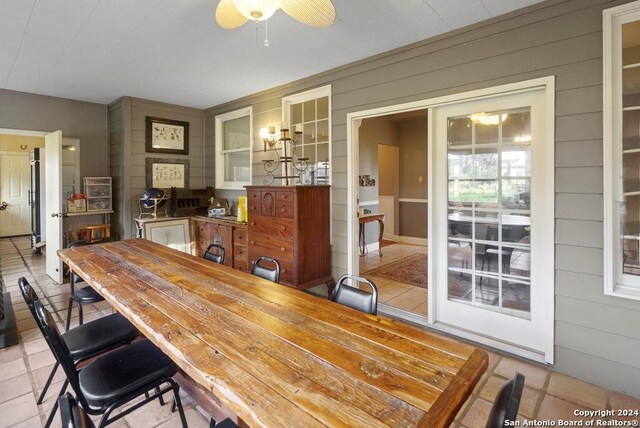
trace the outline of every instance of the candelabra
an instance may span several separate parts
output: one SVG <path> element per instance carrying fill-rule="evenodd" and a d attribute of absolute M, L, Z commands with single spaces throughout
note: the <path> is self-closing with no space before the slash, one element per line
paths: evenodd
<path fill-rule="evenodd" d="M 290 186 L 290 180 L 298 179 L 303 184 L 311 184 L 309 180 L 305 180 L 305 173 L 308 167 L 308 158 L 304 157 L 298 157 L 295 155 L 296 147 L 302 143 L 302 132 L 298 131 L 294 131 L 292 139 L 288 128 L 280 129 L 280 137 L 276 138 L 275 126 L 260 129 L 260 135 L 263 141 L 265 153 L 268 149 L 272 150 L 276 156 L 274 159 L 267 159 L 263 160 L 263 166 L 268 177 L 263 183 L 270 186 L 277 179 L 284 179 L 286 185 Z M 275 175 L 275 172 L 284 165 L 284 175 Z M 282 151 L 283 155 L 281 157 L 279 151 Z"/>

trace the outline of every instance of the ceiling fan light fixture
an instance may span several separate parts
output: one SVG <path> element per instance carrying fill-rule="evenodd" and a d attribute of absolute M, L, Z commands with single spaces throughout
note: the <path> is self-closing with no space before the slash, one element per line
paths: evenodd
<path fill-rule="evenodd" d="M 248 19 L 254 21 L 262 21 L 271 17 L 280 7 L 279 0 L 232 0 L 234 5 L 241 14 Z"/>

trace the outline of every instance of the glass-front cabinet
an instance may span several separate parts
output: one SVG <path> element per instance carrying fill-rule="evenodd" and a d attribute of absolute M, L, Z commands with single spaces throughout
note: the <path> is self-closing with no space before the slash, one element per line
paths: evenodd
<path fill-rule="evenodd" d="M 640 2 L 635 2 L 605 10 L 603 31 L 604 43 L 604 186 L 605 211 L 605 293 L 619 296 L 640 299 Z"/>
<path fill-rule="evenodd" d="M 295 147 L 295 156 L 305 158 L 308 166 L 307 170 L 303 176 L 304 184 L 331 184 L 331 154 L 330 149 L 331 133 L 330 100 L 331 89 L 329 85 L 302 93 L 283 98 L 283 109 L 285 121 L 293 131 L 302 131 L 302 140 L 299 146 Z M 302 184 L 298 178 L 295 184 Z"/>

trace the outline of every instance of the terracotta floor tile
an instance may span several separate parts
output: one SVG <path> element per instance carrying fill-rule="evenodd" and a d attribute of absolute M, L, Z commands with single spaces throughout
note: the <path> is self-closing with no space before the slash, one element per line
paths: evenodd
<path fill-rule="evenodd" d="M 7 401 L 28 393 L 32 391 L 32 387 L 30 379 L 28 373 L 24 374 L 10 378 L 1 382 L 0 383 L 0 403 Z"/>
<path fill-rule="evenodd" d="M 583 405 L 592 409 L 602 410 L 606 408 L 606 398 L 604 389 L 595 385 L 558 373 L 552 373 L 547 391 L 551 395 Z"/>
<path fill-rule="evenodd" d="M 494 373 L 506 378 L 510 378 L 514 376 L 516 372 L 522 373 L 525 377 L 525 385 L 537 389 L 542 389 L 545 385 L 548 376 L 550 372 L 549 370 L 538 366 L 508 357 L 504 357 L 500 361 L 494 371 Z"/>
<path fill-rule="evenodd" d="M 609 391 L 609 402 L 610 406 L 614 411 L 621 410 L 640 410 L 640 398 L 636 398 L 619 392 L 613 391 Z M 616 415 L 615 419 L 627 421 L 637 420 L 640 421 L 640 416 L 618 416 Z"/>
<path fill-rule="evenodd" d="M 587 410 L 586 408 L 575 403 L 565 401 L 547 394 L 544 397 L 539 411 L 535 418 L 539 420 L 557 420 L 561 419 L 571 421 L 580 420 L 584 419 L 574 415 L 575 410 Z"/>
<path fill-rule="evenodd" d="M 4 426 L 10 426 L 14 424 L 28 420 L 38 415 L 38 410 L 33 393 L 30 392 L 0 404 L 0 420 Z"/>
<path fill-rule="evenodd" d="M 31 329 L 20 332 L 20 337 L 23 342 L 26 343 L 30 341 L 39 339 L 43 338 L 42 334 L 38 327 L 37 329 L 37 327 Z"/>
<path fill-rule="evenodd" d="M 25 421 L 20 422 L 16 424 L 10 425 L 9 428 L 32 428 L 40 426 L 43 424 L 40 417 L 38 416 L 33 416 L 33 417 Z"/>
<path fill-rule="evenodd" d="M 189 428 L 207 428 L 209 425 L 209 419 L 208 419 L 198 411 L 194 408 L 190 408 L 192 409 L 185 410 L 185 415 Z M 172 418 L 157 426 L 156 428 L 169 428 L 180 427 L 181 423 L 179 415 L 177 411 Z"/>
<path fill-rule="evenodd" d="M 482 399 L 478 398 L 473 403 L 462 421 L 463 425 L 469 428 L 484 428 L 492 407 L 491 403 Z"/>
<path fill-rule="evenodd" d="M 46 366 L 33 371 L 32 374 L 36 385 L 36 389 L 39 394 L 53 368 L 53 363 L 52 365 Z M 55 376 L 53 382 L 54 383 L 64 380 L 65 376 L 64 371 L 59 368 L 58 369 Z"/>
<path fill-rule="evenodd" d="M 8 348 L 2 349 L 0 351 L 0 364 L 11 361 L 15 360 L 22 357 L 22 351 L 19 345 L 15 345 Z"/>
<path fill-rule="evenodd" d="M 27 342 L 24 343 L 24 348 L 27 355 L 32 355 L 49 349 L 46 339 L 43 337 L 38 339 Z"/>
<path fill-rule="evenodd" d="M 16 377 L 25 374 L 27 371 L 26 366 L 22 358 L 18 358 L 18 359 L 0 364 L 0 381 L 2 381 Z"/>
<path fill-rule="evenodd" d="M 28 355 L 27 359 L 29 363 L 29 367 L 32 371 L 55 363 L 55 358 L 50 350 L 47 349 L 43 351 L 29 356 Z"/>
<path fill-rule="evenodd" d="M 487 371 L 493 371 L 498 364 L 502 357 L 500 354 L 491 351 L 487 351 L 488 357 L 489 357 L 489 361 Z"/>

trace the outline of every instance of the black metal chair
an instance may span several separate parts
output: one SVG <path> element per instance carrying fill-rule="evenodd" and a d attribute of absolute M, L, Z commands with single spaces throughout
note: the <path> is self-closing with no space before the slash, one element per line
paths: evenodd
<path fill-rule="evenodd" d="M 78 371 L 69 349 L 52 316 L 44 307 L 41 301 L 35 301 L 34 305 L 38 320 L 48 344 L 67 376 L 62 393 L 70 383 L 83 409 L 90 415 L 102 415 L 98 428 L 101 428 L 116 421 L 135 410 L 172 390 L 183 427 L 188 427 L 179 395 L 179 385 L 171 378 L 177 373 L 177 365 L 148 339 L 138 341 L 115 350 L 91 362 Z M 110 418 L 115 409 L 144 395 L 144 398 Z M 51 414 L 57 409 L 57 401 Z"/>
<path fill-rule="evenodd" d="M 129 344 L 139 335 L 138 330 L 125 318 L 119 314 L 112 314 L 77 327 L 62 334 L 63 339 L 69 350 L 75 365 L 121 346 Z M 40 300 L 38 295 L 25 278 L 21 277 L 18 281 L 19 288 L 27 305 L 39 327 L 40 325 L 34 306 L 35 302 Z M 36 404 L 41 404 L 59 366 L 57 359 Z M 41 329 L 43 336 L 45 332 Z"/>
<path fill-rule="evenodd" d="M 92 421 L 86 413 L 71 394 L 67 392 L 58 398 L 58 404 L 60 409 L 62 424 L 62 428 L 96 428 Z"/>
<path fill-rule="evenodd" d="M 265 279 L 269 280 L 273 282 L 278 283 L 280 278 L 280 265 L 278 261 L 270 257 L 260 256 L 254 261 L 251 272 L 252 274 Z M 267 262 L 274 265 L 273 269 L 260 263 Z"/>
<path fill-rule="evenodd" d="M 332 293 L 331 300 L 354 309 L 374 315 L 377 315 L 377 307 L 378 293 L 376 285 L 368 279 L 351 275 L 343 275 L 338 281 Z M 348 281 L 359 283 L 365 283 L 371 288 L 371 292 L 367 292 L 347 284 Z"/>
<path fill-rule="evenodd" d="M 501 388 L 492 407 L 490 414 L 487 421 L 486 428 L 496 428 L 506 426 L 506 420 L 512 421 L 516 420 L 525 381 L 525 376 L 517 372 L 513 378 L 509 379 Z"/>
<path fill-rule="evenodd" d="M 214 243 L 208 246 L 205 252 L 203 257 L 208 260 L 220 264 L 224 264 L 225 256 L 225 250 L 220 244 Z M 217 254 L 211 250 L 213 249 L 217 250 Z"/>
<path fill-rule="evenodd" d="M 69 330 L 71 321 L 73 304 L 75 301 L 78 305 L 79 325 L 83 324 L 83 305 L 103 301 L 104 299 L 99 293 L 90 286 L 88 286 L 76 289 L 76 284 L 80 282 L 84 282 L 84 279 L 70 270 L 70 295 L 67 315 L 66 330 Z M 113 240 L 109 238 L 103 238 L 89 241 L 83 240 L 73 242 L 67 246 L 69 248 L 76 248 L 84 246 L 109 242 Z"/>

